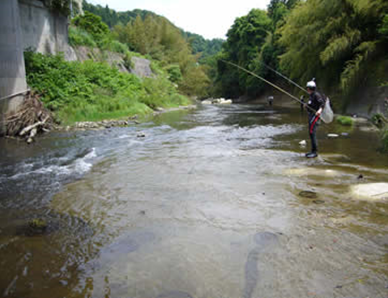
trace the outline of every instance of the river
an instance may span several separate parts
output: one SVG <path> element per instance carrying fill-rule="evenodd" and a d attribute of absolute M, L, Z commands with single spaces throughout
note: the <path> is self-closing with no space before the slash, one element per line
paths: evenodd
<path fill-rule="evenodd" d="M 334 124 L 321 126 L 318 131 L 320 154 L 316 160 L 305 159 L 303 155 L 308 150 L 298 145 L 302 139 L 308 140 L 306 118 L 297 108 L 270 108 L 260 105 L 231 105 L 227 106 L 199 106 L 196 110 L 165 113 L 136 126 L 95 131 L 57 132 L 45 135 L 31 146 L 6 139 L 0 141 L 0 297 L 54 298 L 59 297 L 198 298 L 323 297 L 388 297 L 388 201 L 362 199 L 353 196 L 349 189 L 356 184 L 387 181 L 388 156 L 378 153 L 378 136 L 359 127 L 346 130 L 347 134 L 331 140 L 325 136 L 329 133 L 342 133 L 344 129 Z M 29 222 L 35 218 L 43 219 L 49 224 L 43 233 L 30 233 Z M 310 198 L 300 195 L 309 190 Z M 146 137 L 137 137 L 141 131 Z"/>

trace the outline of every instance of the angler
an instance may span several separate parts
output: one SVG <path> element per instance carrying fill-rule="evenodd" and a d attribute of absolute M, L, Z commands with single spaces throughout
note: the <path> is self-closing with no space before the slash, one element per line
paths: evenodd
<path fill-rule="evenodd" d="M 325 101 L 320 93 L 316 92 L 316 84 L 314 80 L 307 82 L 307 91 L 309 94 L 309 100 L 307 106 L 309 107 L 308 112 L 309 130 L 309 134 L 311 141 L 311 151 L 305 155 L 308 158 L 313 158 L 317 157 L 318 153 L 317 141 L 316 136 L 316 130 L 320 123 L 320 117 L 323 110 L 325 106 Z"/>
<path fill-rule="evenodd" d="M 316 130 L 320 122 L 320 118 L 325 123 L 331 123 L 333 119 L 333 112 L 330 106 L 330 102 L 329 98 L 323 99 L 322 95 L 316 91 L 316 85 L 314 79 L 307 83 L 307 91 L 295 83 L 278 72 L 267 66 L 266 67 L 275 72 L 282 77 L 293 83 L 296 86 L 309 94 L 309 100 L 307 106 L 303 101 L 276 85 L 262 77 L 234 63 L 221 59 L 220 61 L 233 66 L 261 80 L 270 85 L 281 92 L 285 94 L 305 107 L 308 112 L 309 118 L 309 133 L 311 141 L 312 148 L 311 152 L 310 152 L 305 155 L 308 158 L 314 158 L 318 156 L 318 152 L 316 135 Z"/>

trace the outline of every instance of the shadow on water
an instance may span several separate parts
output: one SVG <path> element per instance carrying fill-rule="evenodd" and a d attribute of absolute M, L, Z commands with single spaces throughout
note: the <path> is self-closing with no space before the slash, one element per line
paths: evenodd
<path fill-rule="evenodd" d="M 279 244 L 278 235 L 270 232 L 260 232 L 254 235 L 254 239 L 256 247 L 249 252 L 247 260 L 245 266 L 245 285 L 243 294 L 242 298 L 260 297 L 260 292 L 257 297 L 257 295 L 253 296 L 253 294 L 259 281 L 260 275 L 259 276 L 260 264 L 260 259 L 263 265 L 265 256 L 264 252 L 269 251 L 275 248 L 275 246 Z M 262 274 L 267 275 L 269 270 L 271 270 L 270 266 L 263 266 Z"/>

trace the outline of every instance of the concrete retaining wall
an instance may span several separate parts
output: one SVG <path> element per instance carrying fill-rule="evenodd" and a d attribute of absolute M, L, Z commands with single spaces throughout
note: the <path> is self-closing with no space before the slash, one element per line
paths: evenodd
<path fill-rule="evenodd" d="M 4 131 L 4 125 L 3 118 L 4 114 L 13 110 L 17 109 L 23 100 L 23 96 L 17 96 L 10 98 L 3 98 L 13 94 L 15 94 L 26 90 L 27 86 L 25 76 L 25 70 L 23 52 L 22 35 L 21 31 L 19 9 L 17 0 L 1 0 L 0 3 L 0 82 L 0 136 Z"/>
<path fill-rule="evenodd" d="M 355 114 L 359 116 L 369 118 L 373 116 L 374 114 L 379 113 L 387 114 L 387 107 L 385 104 L 384 100 L 388 95 L 388 87 L 376 87 L 374 88 L 366 88 L 353 98 L 348 105 L 346 111 L 347 114 L 353 115 Z"/>
<path fill-rule="evenodd" d="M 68 28 L 69 22 L 67 17 L 49 10 L 41 1 L 35 0 L 18 0 L 19 4 L 23 44 L 24 49 L 30 48 L 44 54 L 58 54 L 59 52 L 63 52 L 68 60 L 75 60 L 76 58 L 73 50 L 68 44 Z"/>

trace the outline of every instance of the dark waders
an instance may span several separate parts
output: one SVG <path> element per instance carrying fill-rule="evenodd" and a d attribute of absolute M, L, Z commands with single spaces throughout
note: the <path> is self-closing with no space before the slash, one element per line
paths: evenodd
<path fill-rule="evenodd" d="M 320 120 L 319 119 L 315 114 L 310 113 L 308 114 L 309 126 L 309 134 L 311 141 L 311 153 L 317 153 L 318 149 L 317 147 L 316 130 Z"/>

